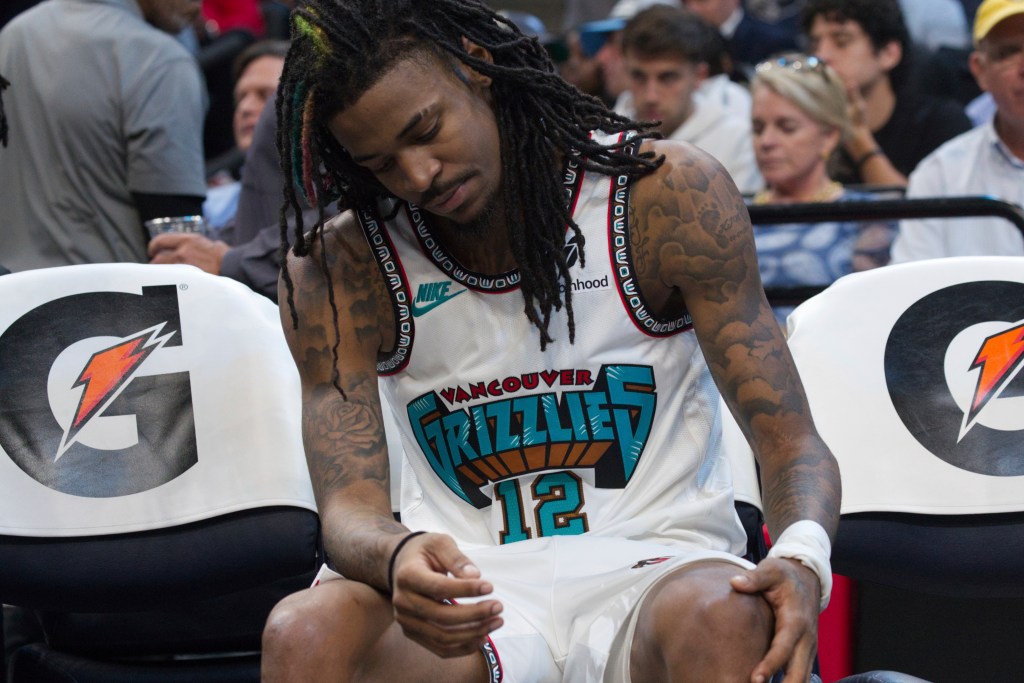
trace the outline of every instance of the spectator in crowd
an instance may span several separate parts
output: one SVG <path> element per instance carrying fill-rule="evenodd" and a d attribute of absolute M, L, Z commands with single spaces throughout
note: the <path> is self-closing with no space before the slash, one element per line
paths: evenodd
<path fill-rule="evenodd" d="M 927 197 L 989 195 L 1024 206 L 1024 3 L 1019 0 L 985 0 L 977 10 L 973 32 L 975 47 L 970 60 L 971 69 L 981 88 L 990 94 L 996 106 L 994 114 L 987 122 L 943 145 L 925 159 L 911 175 L 907 193 L 908 197 Z M 1002 219 L 988 218 L 904 220 L 893 246 L 893 262 L 965 255 L 1024 255 L 1024 241 L 1016 228 Z"/>
<path fill-rule="evenodd" d="M 612 106 L 616 100 L 605 90 L 604 79 L 600 66 L 595 54 L 588 53 L 585 48 L 584 37 L 589 34 L 580 33 L 580 29 L 574 28 L 566 32 L 564 40 L 567 51 L 567 59 L 558 66 L 559 73 L 565 80 L 585 93 L 601 99 L 607 106 Z M 595 34 L 600 35 L 602 43 L 607 37 L 607 33 Z"/>
<path fill-rule="evenodd" d="M 205 189 L 202 141 L 204 106 L 201 78 L 193 56 L 171 35 L 182 30 L 199 12 L 199 0 L 46 0 L 8 23 L 0 33 L 0 70 L 12 84 L 4 97 L 10 130 L 10 144 L 0 155 L 0 201 L 5 217 L 0 229 L 5 265 L 15 271 L 40 267 L 96 262 L 145 261 L 147 236 L 142 222 L 153 217 L 200 214 Z"/>
<path fill-rule="evenodd" d="M 700 16 L 719 31 L 726 41 L 727 49 L 732 61 L 731 72 L 733 77 L 744 82 L 748 80 L 754 65 L 773 54 L 797 49 L 796 36 L 780 26 L 762 21 L 745 10 L 740 0 L 684 0 L 685 7 Z"/>
<path fill-rule="evenodd" d="M 276 144 L 277 114 L 271 97 L 257 123 L 243 169 L 236 217 L 214 239 L 192 233 L 170 233 L 156 236 L 150 243 L 151 263 L 183 263 L 193 265 L 213 274 L 219 274 L 239 281 L 276 302 L 281 238 L 281 230 L 278 222 L 282 200 L 281 187 L 284 181 L 280 169 L 280 159 Z M 316 219 L 318 211 L 305 205 L 303 223 L 308 224 Z"/>
<path fill-rule="evenodd" d="M 275 93 L 288 49 L 288 41 L 267 40 L 255 43 L 244 50 L 237 59 L 234 67 L 235 79 L 234 95 L 235 107 L 233 119 L 234 163 L 220 169 L 208 179 L 210 185 L 203 208 L 203 214 L 210 229 L 215 232 L 220 230 L 233 220 L 237 209 L 241 186 L 240 177 L 243 158 L 250 147 L 256 125 L 264 106 Z"/>
<path fill-rule="evenodd" d="M 829 177 L 827 163 L 849 131 L 845 89 L 837 74 L 822 61 L 812 56 L 789 54 L 759 64 L 751 84 L 753 137 L 758 165 L 768 187 L 752 200 L 756 204 L 867 200 L 871 195 L 847 189 Z M 895 226 L 887 223 L 831 222 L 753 226 L 762 281 L 767 289 L 829 284 L 842 275 L 885 265 Z M 793 307 L 785 304 L 772 306 L 782 323 Z"/>
<path fill-rule="evenodd" d="M 808 0 L 802 16 L 802 26 L 808 37 L 808 51 L 822 59 L 838 73 L 845 83 L 850 109 L 851 133 L 843 144 L 833 173 L 840 182 L 895 186 L 905 186 L 906 177 L 925 156 L 945 141 L 969 129 L 971 125 L 961 106 L 954 101 L 931 96 L 908 77 L 911 42 L 897 0 Z"/>
<path fill-rule="evenodd" d="M 621 50 L 622 31 L 628 21 L 641 11 L 655 5 L 680 6 L 679 0 L 618 0 L 606 18 L 582 24 L 570 34 L 570 49 L 574 51 L 563 74 L 569 82 L 580 87 L 583 91 L 598 97 L 611 107 L 629 87 L 629 79 L 625 71 Z"/>
<path fill-rule="evenodd" d="M 761 188 L 762 182 L 756 166 L 751 142 L 750 121 L 744 110 L 730 111 L 718 98 L 701 96 L 698 90 L 709 74 L 709 60 L 716 56 L 720 38 L 714 28 L 692 13 L 675 7 L 657 6 L 642 11 L 629 21 L 622 34 L 622 49 L 632 97 L 632 110 L 619 110 L 626 115 L 641 120 L 660 121 L 659 130 L 666 138 L 692 143 L 712 155 L 726 168 L 741 192 L 751 193 Z"/>

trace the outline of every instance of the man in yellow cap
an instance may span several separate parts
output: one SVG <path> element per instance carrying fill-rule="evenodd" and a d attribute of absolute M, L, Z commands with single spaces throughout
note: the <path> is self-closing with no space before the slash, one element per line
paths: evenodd
<path fill-rule="evenodd" d="M 992 96 L 996 110 L 991 120 L 949 141 L 923 160 L 910 176 L 907 197 L 989 195 L 1024 206 L 1024 0 L 986 0 L 977 9 L 973 31 L 975 49 L 970 58 L 970 68 L 980 87 Z M 1024 239 L 1016 228 L 1003 219 L 904 220 L 892 251 L 893 262 L 962 255 L 1024 255 Z"/>

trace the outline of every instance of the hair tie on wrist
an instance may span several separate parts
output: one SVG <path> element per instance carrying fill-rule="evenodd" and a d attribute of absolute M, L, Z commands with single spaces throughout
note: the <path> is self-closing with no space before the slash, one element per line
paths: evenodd
<path fill-rule="evenodd" d="M 406 543 L 416 536 L 426 533 L 426 531 L 416 531 L 410 533 L 400 540 L 393 551 L 390 558 L 388 566 L 387 579 L 388 592 L 393 594 L 393 574 L 396 560 L 399 553 Z"/>
<path fill-rule="evenodd" d="M 883 151 L 879 147 L 875 147 L 875 148 L 869 151 L 864 154 L 859 158 L 854 161 L 854 164 L 859 171 L 865 163 L 870 159 L 875 156 L 882 155 Z"/>

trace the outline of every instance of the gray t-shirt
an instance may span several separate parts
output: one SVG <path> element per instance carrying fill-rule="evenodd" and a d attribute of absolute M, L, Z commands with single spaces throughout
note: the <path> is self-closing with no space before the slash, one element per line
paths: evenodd
<path fill-rule="evenodd" d="M 10 127 L 8 148 L 0 150 L 0 263 L 14 271 L 80 263 L 146 261 L 146 239 L 131 193 L 204 196 L 205 192 L 202 133 L 206 104 L 199 67 L 190 53 L 171 36 L 146 23 L 135 0 L 47 0 L 11 21 L 0 33 L 0 71 L 12 84 L 3 95 Z"/>

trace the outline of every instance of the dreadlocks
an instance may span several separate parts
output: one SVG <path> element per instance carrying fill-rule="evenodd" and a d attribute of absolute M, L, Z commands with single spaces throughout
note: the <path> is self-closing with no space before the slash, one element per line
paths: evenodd
<path fill-rule="evenodd" d="M 371 210 L 389 194 L 368 170 L 357 165 L 327 130 L 325 121 L 357 100 L 397 63 L 417 53 L 428 53 L 454 66 L 458 62 L 490 78 L 501 145 L 503 207 L 513 256 L 518 266 L 526 316 L 540 331 L 541 348 L 553 340 L 547 331 L 552 312 L 565 305 L 571 342 L 575 332 L 568 267 L 563 248 L 568 224 L 582 244 L 582 236 L 567 207 L 561 180 L 551 166 L 553 158 L 581 157 L 586 168 L 611 175 L 641 176 L 657 168 L 662 159 L 626 153 L 623 143 L 604 145 L 592 141 L 589 132 L 598 129 L 609 133 L 638 130 L 647 138 L 649 129 L 609 111 L 598 99 L 582 94 L 559 77 L 540 43 L 522 35 L 515 25 L 476 0 L 308 0 L 292 13 L 292 43 L 281 79 L 276 104 L 279 124 L 278 143 L 286 184 L 281 215 L 283 273 L 293 325 L 297 325 L 292 283 L 284 258 L 289 247 L 287 216 L 290 209 L 296 216 L 292 248 L 297 256 L 307 256 L 315 242 L 321 242 L 321 268 L 329 280 L 323 244 L 324 206 L 337 200 L 339 209 Z M 319 212 L 319 219 L 307 235 L 304 229 L 296 187 Z M 490 51 L 493 63 L 468 55 L 463 46 L 463 37 Z M 337 311 L 332 288 L 328 288 L 337 337 Z"/>

